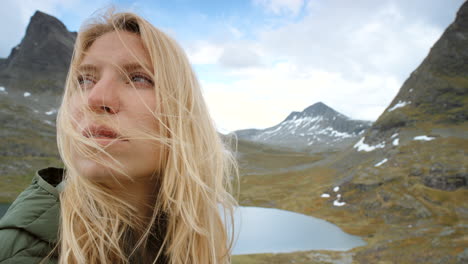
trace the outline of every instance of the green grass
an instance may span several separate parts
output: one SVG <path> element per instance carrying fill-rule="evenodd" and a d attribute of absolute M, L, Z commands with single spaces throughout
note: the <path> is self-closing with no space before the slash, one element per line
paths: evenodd
<path fill-rule="evenodd" d="M 0 175 L 1 184 L 0 187 L 0 203 L 12 203 L 16 198 L 31 182 L 35 172 L 39 169 L 50 166 L 63 167 L 62 161 L 55 157 L 10 157 L 0 156 L 0 164 L 8 164 L 9 170 L 7 174 Z"/>

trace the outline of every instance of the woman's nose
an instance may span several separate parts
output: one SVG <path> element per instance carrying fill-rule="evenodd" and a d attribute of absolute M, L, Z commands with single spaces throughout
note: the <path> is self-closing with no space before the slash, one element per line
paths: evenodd
<path fill-rule="evenodd" d="M 112 78 L 100 78 L 94 85 L 88 95 L 87 100 L 88 105 L 91 109 L 93 111 L 97 113 L 102 113 L 115 114 L 119 111 L 120 105 L 120 101 L 118 92 L 118 85 L 117 81 Z"/>

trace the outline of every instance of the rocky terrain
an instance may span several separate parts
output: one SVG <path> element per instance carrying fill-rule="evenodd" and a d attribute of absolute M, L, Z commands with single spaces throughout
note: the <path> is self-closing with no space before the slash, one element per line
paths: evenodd
<path fill-rule="evenodd" d="M 321 101 L 310 106 L 301 112 L 293 112 L 283 121 L 272 127 L 264 129 L 249 129 L 234 131 L 239 138 L 255 142 L 279 146 L 294 150 L 314 152 L 333 151 L 344 149 L 349 146 L 371 126 L 372 122 L 368 121 L 353 120 L 327 106 Z"/>

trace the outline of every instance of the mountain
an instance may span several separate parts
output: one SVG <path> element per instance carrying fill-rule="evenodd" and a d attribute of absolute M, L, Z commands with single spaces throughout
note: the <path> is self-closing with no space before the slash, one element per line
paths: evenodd
<path fill-rule="evenodd" d="M 62 92 L 76 37 L 76 33 L 68 31 L 63 23 L 56 18 L 37 10 L 31 18 L 27 28 L 26 33 L 20 44 L 13 48 L 8 58 L 0 59 L 0 86 L 7 87 L 12 90 L 40 92 L 46 91 L 57 94 Z"/>
<path fill-rule="evenodd" d="M 440 38 L 433 46 L 428 55 L 421 64 L 404 83 L 395 98 L 366 134 L 363 143 L 374 144 L 385 141 L 389 142 L 392 135 L 403 129 L 416 128 L 426 125 L 442 127 L 441 128 L 465 124 L 468 119 L 468 26 L 467 4 L 465 3 L 459 10 L 455 21 L 448 27 Z M 444 136 L 457 135 L 455 130 L 449 131 L 445 130 Z"/>
<path fill-rule="evenodd" d="M 372 122 L 368 121 L 353 120 L 338 112 L 321 102 L 318 102 L 308 107 L 301 112 L 293 112 L 282 122 L 272 127 L 264 129 L 248 129 L 235 131 L 235 134 L 240 138 L 251 141 L 297 149 L 318 152 L 330 150 L 337 150 L 345 148 L 355 142 L 357 138 L 363 134 L 365 130 L 369 128 Z"/>
<path fill-rule="evenodd" d="M 71 57 L 76 34 L 68 31 L 58 19 L 37 10 L 31 18 L 24 37 L 19 45 L 13 48 L 7 59 L 0 59 L 0 122 L 2 126 L 0 133 L 0 181 L 2 182 L 0 190 L 0 203 L 13 200 L 27 185 L 31 180 L 31 175 L 39 168 L 49 166 L 60 166 L 61 163 L 56 145 L 55 124 L 56 115 Z"/>
<path fill-rule="evenodd" d="M 402 149 L 411 147 L 411 157 L 407 157 L 407 162 L 414 159 L 418 171 L 419 179 L 427 186 L 444 190 L 454 190 L 468 185 L 468 174 L 465 167 L 466 159 L 459 148 L 466 148 L 468 136 L 468 62 L 468 7 L 466 1 L 458 12 L 455 20 L 445 31 L 440 38 L 433 46 L 428 55 L 419 66 L 404 83 L 395 98 L 383 113 L 362 137 L 347 156 L 343 158 L 341 165 L 344 171 L 349 171 L 349 166 L 356 166 L 350 161 L 364 158 L 366 152 L 373 153 L 371 158 L 377 165 L 377 159 L 386 160 L 387 166 L 409 153 L 402 153 Z M 349 174 L 348 180 L 355 178 Z M 456 144 L 457 139 L 462 143 Z M 346 165 L 345 159 L 350 164 Z"/>

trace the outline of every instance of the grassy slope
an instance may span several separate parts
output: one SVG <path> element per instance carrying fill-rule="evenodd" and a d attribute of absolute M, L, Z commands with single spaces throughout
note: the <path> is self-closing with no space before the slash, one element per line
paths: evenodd
<path fill-rule="evenodd" d="M 17 196 L 17 195 L 29 185 L 36 170 L 48 166 L 62 166 L 57 152 L 54 127 L 44 122 L 46 120 L 51 121 L 54 117 L 44 115 L 43 112 L 49 110 L 50 106 L 45 107 L 41 105 L 40 100 L 36 101 L 30 98 L 23 98 L 22 95 L 14 95 L 10 94 L 0 94 L 0 121 L 4 127 L 0 131 L 0 203 L 11 203 Z M 36 98 L 36 94 L 30 97 Z M 33 111 L 39 109 L 38 113 Z"/>
<path fill-rule="evenodd" d="M 418 128 L 401 131 L 402 139 L 407 135 L 406 143 L 377 158 L 378 152 L 357 159 L 360 165 L 350 171 L 337 169 L 333 164 L 349 156 L 340 153 L 331 158 L 330 166 L 315 167 L 300 171 L 294 171 L 276 174 L 246 175 L 241 178 L 241 188 L 240 203 L 244 205 L 282 208 L 321 218 L 336 224 L 349 233 L 362 236 L 369 245 L 346 252 L 313 251 L 284 254 L 265 254 L 234 256 L 233 263 L 396 263 L 459 263 L 462 252 L 468 247 L 467 230 L 468 189 L 464 188 L 453 191 L 443 191 L 427 187 L 421 183 L 421 177 L 430 173 L 431 166 L 437 161 L 448 167 L 460 168 L 461 164 L 467 164 L 464 149 L 468 149 L 468 140 L 454 137 L 440 137 L 430 142 L 411 141 L 412 135 L 422 135 L 438 127 L 428 124 L 421 124 Z M 347 205 L 340 207 L 332 206 L 333 197 L 326 199 L 319 197 L 322 192 L 330 193 L 337 180 L 345 178 L 353 173 L 353 180 L 343 185 L 340 191 Z M 378 168 L 374 167 L 375 160 L 381 160 L 384 156 L 390 160 Z M 453 129 L 464 131 L 468 131 L 465 123 Z M 419 176 L 412 175 L 416 167 L 419 171 Z M 444 130 L 449 127 L 441 126 Z"/>

